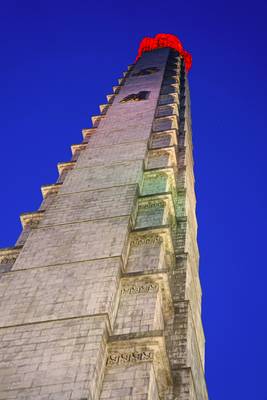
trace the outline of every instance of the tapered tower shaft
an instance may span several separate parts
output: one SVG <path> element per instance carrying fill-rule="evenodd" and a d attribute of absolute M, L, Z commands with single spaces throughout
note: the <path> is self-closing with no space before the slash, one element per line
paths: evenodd
<path fill-rule="evenodd" d="M 201 319 L 201 291 L 198 269 L 199 259 L 197 239 L 189 89 L 187 73 L 191 59 L 187 52 L 167 41 L 166 37 L 144 45 L 135 64 L 129 67 L 105 105 L 101 106 L 101 114 L 93 119 L 93 128 L 83 130 L 84 142 L 72 146 L 72 161 L 59 164 L 59 178 L 58 183 L 41 187 L 45 198 L 39 210 L 21 215 L 23 231 L 15 247 L 1 250 L 0 361 L 0 399 L 69 400 L 121 399 L 146 400 L 208 400 L 204 372 L 204 338 Z"/>

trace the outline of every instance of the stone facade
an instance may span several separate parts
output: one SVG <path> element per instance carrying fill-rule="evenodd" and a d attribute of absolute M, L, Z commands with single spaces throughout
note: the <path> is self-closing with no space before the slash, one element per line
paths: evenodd
<path fill-rule="evenodd" d="M 105 105 L 100 105 L 101 114 L 92 118 L 93 128 L 83 130 L 83 142 L 72 146 L 72 160 L 58 165 L 59 177 L 57 183 L 41 187 L 44 198 L 39 211 L 21 215 L 23 230 L 15 247 L 0 250 L 0 400 L 105 400 L 204 400 L 208 399 L 204 374 L 204 350 L 205 342 L 201 319 L 201 289 L 198 271 L 198 254 L 191 130 L 189 88 L 183 60 L 178 53 L 167 47 L 144 53 L 137 63 L 129 67 Z"/>

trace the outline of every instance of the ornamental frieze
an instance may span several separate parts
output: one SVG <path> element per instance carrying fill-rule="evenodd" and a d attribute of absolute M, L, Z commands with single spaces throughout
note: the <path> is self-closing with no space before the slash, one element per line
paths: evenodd
<path fill-rule="evenodd" d="M 149 96 L 150 92 L 148 91 L 141 91 L 137 93 L 133 93 L 123 98 L 120 102 L 120 103 L 135 102 L 145 100 L 147 100 Z"/>
<path fill-rule="evenodd" d="M 107 366 L 115 366 L 129 364 L 133 363 L 144 362 L 153 361 L 153 351 L 131 351 L 133 352 L 128 352 L 120 353 L 116 352 L 109 354 L 106 363 Z"/>
<path fill-rule="evenodd" d="M 159 244 L 163 243 L 163 239 L 161 236 L 157 235 L 143 235 L 139 237 L 137 237 L 131 241 L 131 245 L 135 247 L 137 247 L 143 245 L 161 245 Z"/>
<path fill-rule="evenodd" d="M 163 200 L 160 200 L 156 201 L 149 201 L 145 203 L 139 203 L 138 207 L 139 209 L 142 208 L 154 208 L 163 207 L 165 206 L 165 202 Z"/>
<path fill-rule="evenodd" d="M 159 286 L 157 283 L 153 282 L 149 282 L 147 283 L 139 284 L 135 284 L 127 286 L 122 287 L 121 292 L 122 295 L 141 294 L 153 292 L 157 292 L 159 288 Z"/>
<path fill-rule="evenodd" d="M 159 149 L 161 150 L 151 150 L 149 154 L 149 158 L 159 158 L 163 156 L 169 156 L 169 151 L 167 150 L 163 150 Z"/>
<path fill-rule="evenodd" d="M 0 263 L 1 265 L 10 264 L 14 264 L 20 252 L 20 248 L 18 245 L 17 247 L 2 249 L 0 249 Z"/>
<path fill-rule="evenodd" d="M 13 264 L 16 260 L 17 257 L 13 256 L 6 256 L 2 258 L 0 258 L 0 264 L 11 264 L 11 263 Z"/>

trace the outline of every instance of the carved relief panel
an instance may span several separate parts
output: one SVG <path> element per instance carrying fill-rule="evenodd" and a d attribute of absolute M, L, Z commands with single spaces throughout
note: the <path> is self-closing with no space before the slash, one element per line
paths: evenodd
<path fill-rule="evenodd" d="M 128 95 L 121 100 L 120 99 L 120 103 L 135 102 L 144 101 L 142 100 L 147 100 L 149 96 L 150 92 L 148 91 L 141 91 L 137 93 L 133 93 Z"/>

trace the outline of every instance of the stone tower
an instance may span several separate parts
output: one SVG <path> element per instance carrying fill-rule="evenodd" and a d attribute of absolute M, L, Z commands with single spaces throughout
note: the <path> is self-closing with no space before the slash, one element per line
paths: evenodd
<path fill-rule="evenodd" d="M 92 118 L 93 128 L 82 130 L 83 142 L 71 146 L 72 160 L 58 164 L 59 176 L 58 182 L 41 187 L 44 199 L 38 211 L 21 214 L 23 230 L 15 246 L 0 250 L 0 400 L 18 399 L 23 400 L 204 400 L 208 399 L 204 374 L 204 339 L 201 317 L 201 291 L 198 269 L 199 258 L 197 236 L 191 130 L 190 101 L 187 73 L 191 65 L 191 58 L 174 35 L 161 34 L 152 39 L 147 38 L 142 41 L 136 62 L 125 72 L 105 104 L 100 106 L 101 114 Z"/>

